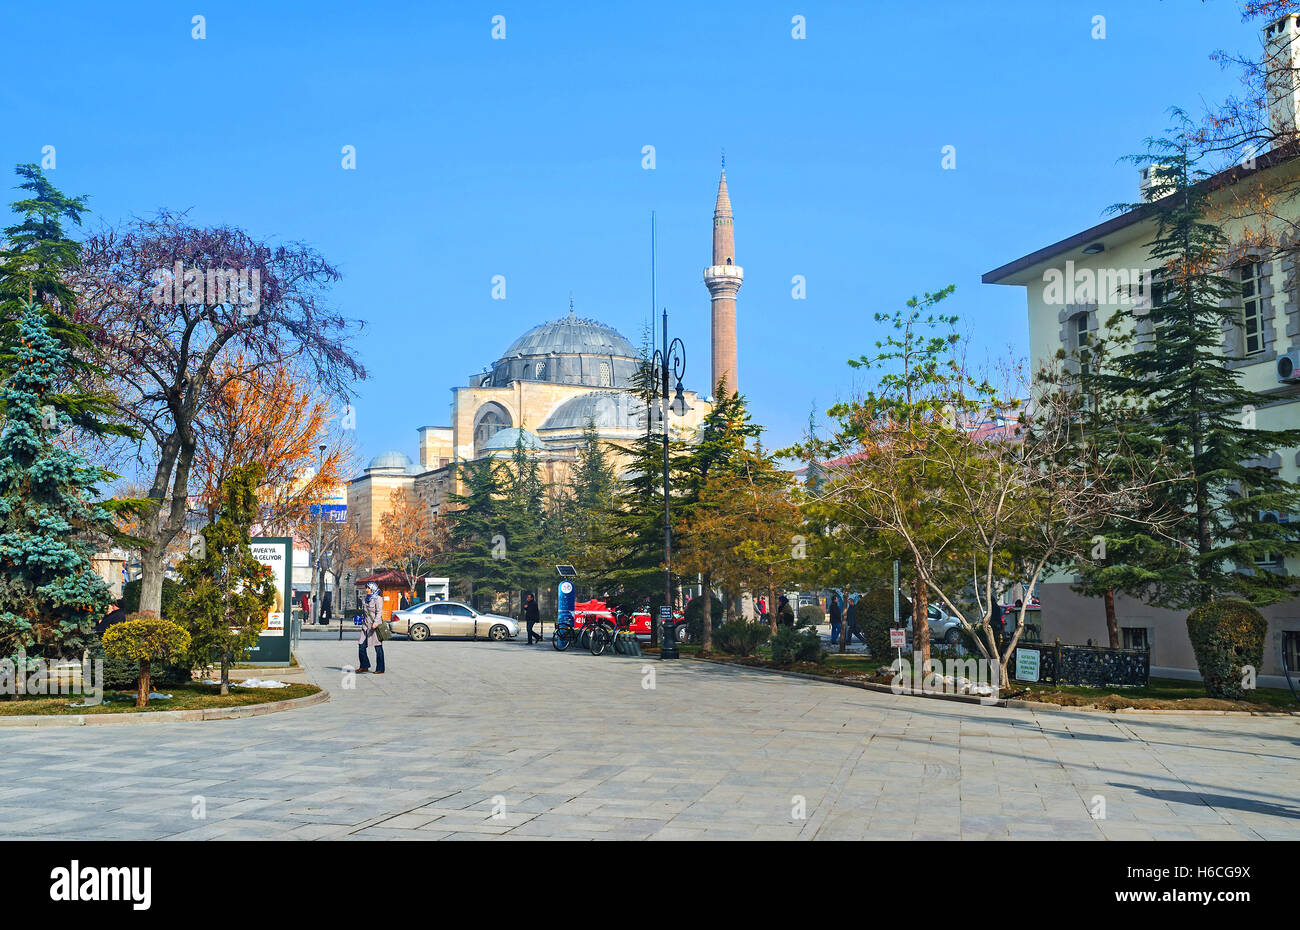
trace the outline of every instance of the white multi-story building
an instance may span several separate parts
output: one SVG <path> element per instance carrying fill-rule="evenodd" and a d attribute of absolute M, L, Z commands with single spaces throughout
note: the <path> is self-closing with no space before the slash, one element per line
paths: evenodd
<path fill-rule="evenodd" d="M 1210 191 L 1208 219 L 1219 224 L 1235 248 L 1225 272 L 1241 285 L 1231 304 L 1233 321 L 1222 328 L 1223 351 L 1241 371 L 1244 386 L 1266 398 L 1251 414 L 1260 429 L 1300 428 L 1300 196 L 1300 149 L 1290 144 L 1247 160 L 1204 181 Z M 1141 205 L 984 274 L 983 283 L 1024 286 L 1027 295 L 1031 365 L 1036 372 L 1061 351 L 1086 358 L 1087 346 L 1098 338 L 1117 309 L 1152 300 L 1150 272 L 1161 264 L 1148 254 L 1156 234 L 1155 203 L 1162 195 L 1157 174 L 1145 167 L 1138 176 Z M 1159 609 L 1123 596 L 1116 603 L 1123 645 L 1151 646 L 1153 674 L 1194 678 L 1196 666 L 1183 613 Z M 1042 585 L 1043 637 L 1069 643 L 1108 642 L 1102 601 L 1072 593 L 1069 577 L 1057 576 Z M 1300 665 L 1300 599 L 1263 608 L 1269 627 L 1260 684 L 1283 686 L 1280 658 L 1284 654 L 1293 673 Z M 1270 119 L 1278 135 L 1293 134 L 1300 108 L 1300 93 L 1274 80 Z M 1270 51 L 1279 40 L 1300 51 L 1300 20 L 1293 15 L 1266 26 L 1264 40 Z M 1263 464 L 1287 480 L 1300 480 L 1300 448 L 1278 449 Z M 1265 556 L 1253 570 L 1300 574 L 1300 560 Z M 1150 336 L 1151 317 L 1129 312 L 1120 318 Z M 1260 513 L 1259 520 L 1300 520 L 1300 514 Z M 1262 212 L 1261 190 L 1279 192 Z"/>

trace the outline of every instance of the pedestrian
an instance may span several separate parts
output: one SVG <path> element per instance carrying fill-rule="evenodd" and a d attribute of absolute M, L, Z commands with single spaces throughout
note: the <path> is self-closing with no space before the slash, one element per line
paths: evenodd
<path fill-rule="evenodd" d="M 858 624 L 856 609 L 858 596 L 854 595 L 849 600 L 844 619 L 844 634 L 847 645 L 851 645 L 854 635 L 864 644 L 866 643 L 865 637 Z"/>
<path fill-rule="evenodd" d="M 833 595 L 831 599 L 828 611 L 830 620 L 831 630 L 831 636 L 830 643 L 833 645 L 837 644 L 840 632 L 842 615 L 842 609 L 837 595 Z"/>
<path fill-rule="evenodd" d="M 990 626 L 996 642 L 1000 645 L 1003 641 L 1004 637 L 1004 632 L 1003 609 L 995 597 L 991 606 Z"/>
<path fill-rule="evenodd" d="M 539 643 L 543 642 L 543 636 L 534 632 L 534 626 L 540 619 L 538 606 L 534 596 L 532 593 L 528 594 L 524 612 L 528 639 L 526 644 L 531 645 L 535 642 Z"/>
<path fill-rule="evenodd" d="M 786 595 L 781 595 L 779 599 L 779 605 L 777 615 L 778 623 L 793 627 L 794 625 L 794 612 Z"/>
<path fill-rule="evenodd" d="M 328 590 L 323 594 L 320 621 L 321 624 L 328 624 L 332 618 L 332 593 Z"/>
<path fill-rule="evenodd" d="M 377 628 L 382 619 L 383 601 L 379 594 L 378 586 L 374 583 L 368 583 L 367 592 L 363 605 L 363 621 L 359 644 L 359 673 L 366 673 L 371 670 L 368 655 L 368 647 L 374 646 L 376 657 L 375 674 L 383 674 L 385 670 L 385 661 L 382 643 L 378 637 Z"/>

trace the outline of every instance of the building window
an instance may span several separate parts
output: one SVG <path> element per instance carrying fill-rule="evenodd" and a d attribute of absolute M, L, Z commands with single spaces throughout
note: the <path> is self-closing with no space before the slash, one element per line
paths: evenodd
<path fill-rule="evenodd" d="M 1262 263 L 1254 262 L 1241 266 L 1240 275 L 1242 302 L 1241 323 L 1243 338 L 1242 347 L 1246 355 L 1255 354 L 1263 351 L 1263 314 L 1261 290 L 1262 276 Z"/>
<path fill-rule="evenodd" d="M 1128 649 L 1150 649 L 1150 642 L 1147 628 L 1121 627 L 1122 641 L 1122 647 Z"/>
<path fill-rule="evenodd" d="M 1263 523 L 1284 524 L 1289 522 L 1288 515 L 1280 514 L 1276 511 L 1260 511 L 1257 516 L 1258 521 Z M 1254 557 L 1255 564 L 1259 566 L 1276 566 L 1283 560 L 1279 553 L 1268 552 Z"/>
<path fill-rule="evenodd" d="M 540 361 L 536 363 L 535 370 L 535 380 L 544 380 L 546 369 L 546 361 Z"/>
<path fill-rule="evenodd" d="M 488 409 L 480 418 L 474 432 L 474 440 L 477 448 L 481 448 L 494 435 L 502 429 L 507 428 L 510 424 L 507 416 L 497 409 Z"/>
<path fill-rule="evenodd" d="M 1072 318 L 1073 331 L 1072 335 L 1075 349 L 1078 356 L 1081 376 L 1089 375 L 1089 368 L 1090 354 L 1088 349 L 1089 341 L 1089 324 L 1087 312 L 1082 312 Z"/>
<path fill-rule="evenodd" d="M 1283 636 L 1283 653 L 1287 670 L 1294 673 L 1300 670 L 1300 631 L 1284 631 Z"/>
<path fill-rule="evenodd" d="M 612 386 L 611 366 L 608 361 L 601 361 L 599 365 L 599 386 L 604 387 L 608 387 Z"/>

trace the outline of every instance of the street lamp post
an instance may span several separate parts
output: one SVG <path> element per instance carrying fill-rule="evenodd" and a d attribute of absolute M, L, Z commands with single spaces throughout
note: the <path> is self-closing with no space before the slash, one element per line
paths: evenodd
<path fill-rule="evenodd" d="M 323 561 L 321 551 L 322 545 L 323 503 L 317 503 L 317 522 L 313 572 L 313 586 L 315 590 L 311 620 L 314 625 L 319 625 L 320 615 L 320 604 L 323 597 L 323 582 L 321 569 Z M 324 454 L 327 448 L 325 444 L 319 444 L 318 449 L 318 469 L 317 474 L 318 480 L 323 472 L 323 466 Z"/>
<path fill-rule="evenodd" d="M 669 339 L 666 307 L 662 313 L 663 349 L 656 349 L 652 359 L 660 374 L 661 422 L 663 441 L 664 546 L 665 554 L 665 599 L 661 614 L 661 631 L 671 628 L 672 612 L 675 601 L 672 588 L 669 455 L 668 413 L 684 416 L 688 409 L 683 393 L 682 382 L 686 366 L 686 356 L 684 344 L 679 338 Z M 662 636 L 660 644 L 660 659 L 679 657 L 674 629 Z M 676 383 L 674 399 L 669 403 L 670 370 Z"/>

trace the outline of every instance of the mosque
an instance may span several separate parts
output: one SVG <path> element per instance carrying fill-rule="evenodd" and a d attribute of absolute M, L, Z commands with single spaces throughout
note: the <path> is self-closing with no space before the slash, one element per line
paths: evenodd
<path fill-rule="evenodd" d="M 347 515 L 371 539 L 382 535 L 381 517 L 390 510 L 394 490 L 441 513 L 454 508 L 448 498 L 462 491 L 458 465 L 490 457 L 510 458 L 519 443 L 538 459 L 545 482 L 565 485 L 589 423 L 603 443 L 625 444 L 646 432 L 645 409 L 631 386 L 639 355 L 637 348 L 611 325 L 576 315 L 571 299 L 568 315 L 533 327 L 513 341 L 490 367 L 470 376 L 466 385 L 452 387 L 451 424 L 418 428 L 418 463 L 396 450 L 375 456 L 361 474 L 346 483 Z M 737 390 L 736 296 L 743 280 L 743 271 L 735 262 L 731 207 L 724 168 L 719 184 L 714 213 L 712 262 L 704 271 L 704 282 L 711 295 L 712 386 L 724 378 L 730 391 Z M 670 416 L 672 432 L 690 438 L 712 407 L 712 397 L 684 390 L 688 409 L 684 416 Z"/>

